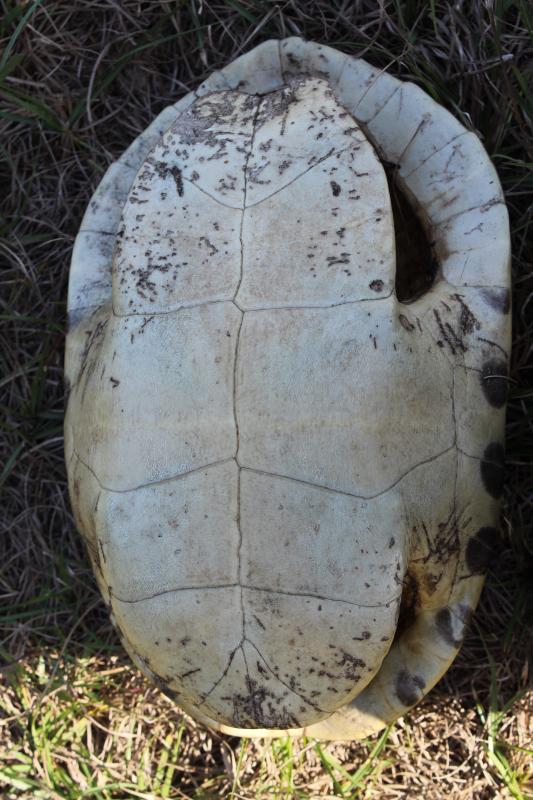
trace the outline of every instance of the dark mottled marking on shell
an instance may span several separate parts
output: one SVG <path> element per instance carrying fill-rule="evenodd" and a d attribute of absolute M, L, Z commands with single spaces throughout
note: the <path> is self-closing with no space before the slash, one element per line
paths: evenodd
<path fill-rule="evenodd" d="M 464 604 L 460 604 L 454 607 L 454 611 L 447 607 L 440 609 L 435 618 L 436 627 L 439 633 L 448 644 L 456 649 L 459 648 L 464 637 L 465 631 L 472 614 L 472 608 Z M 452 616 L 455 616 L 462 624 L 459 637 L 454 637 L 453 633 Z"/>
<path fill-rule="evenodd" d="M 481 324 L 477 319 L 467 304 L 466 304 L 459 293 L 452 296 L 460 305 L 461 307 L 459 318 L 459 325 L 462 335 L 470 334 L 475 330 L 480 330 Z"/>
<path fill-rule="evenodd" d="M 482 370 L 480 378 L 483 392 L 489 403 L 496 408 L 501 408 L 506 404 L 508 389 L 508 383 L 507 376 L 508 374 L 506 361 L 502 359 L 490 359 L 483 364 Z"/>
<path fill-rule="evenodd" d="M 382 280 L 376 279 L 369 284 L 369 288 L 374 291 L 378 292 L 378 293 L 382 291 L 384 287 L 384 283 Z"/>
<path fill-rule="evenodd" d="M 161 692 L 171 699 L 176 700 L 180 697 L 180 693 L 170 688 L 169 684 L 170 682 L 170 678 L 165 678 L 151 671 L 150 677 L 153 682 Z"/>
<path fill-rule="evenodd" d="M 399 671 L 397 676 L 395 688 L 397 696 L 401 703 L 406 706 L 412 706 L 416 704 L 420 698 L 421 694 L 425 687 L 425 683 L 422 677 L 418 675 L 409 673 L 406 669 Z"/>
<path fill-rule="evenodd" d="M 484 574 L 488 568 L 492 559 L 498 552 L 501 541 L 499 531 L 490 525 L 479 529 L 469 540 L 466 547 L 465 558 L 467 567 L 471 574 Z"/>
<path fill-rule="evenodd" d="M 247 694 L 236 693 L 231 697 L 226 698 L 233 703 L 233 717 L 235 725 L 239 727 L 252 727 L 279 728 L 298 727 L 298 719 L 285 708 L 275 708 L 274 703 L 279 703 L 281 699 L 276 699 L 275 695 L 265 687 L 259 685 L 257 681 L 247 677 L 246 682 Z"/>
<path fill-rule="evenodd" d="M 423 577 L 422 581 L 425 589 L 428 595 L 432 595 L 436 590 L 438 586 L 440 579 L 441 575 L 437 575 L 427 572 Z"/>
<path fill-rule="evenodd" d="M 503 492 L 504 470 L 504 450 L 502 445 L 496 441 L 487 446 L 485 450 L 480 464 L 481 476 L 484 487 L 489 494 L 495 498 L 500 498 Z"/>
<path fill-rule="evenodd" d="M 401 314 L 399 316 L 399 320 L 402 326 L 406 331 L 411 332 L 415 330 L 415 326 L 411 323 L 405 315 Z"/>
<path fill-rule="evenodd" d="M 440 609 L 436 616 L 435 621 L 436 627 L 439 634 L 446 643 L 455 649 L 459 647 L 462 639 L 454 637 L 452 621 L 452 615 L 450 609 L 446 607 L 447 608 Z"/>
<path fill-rule="evenodd" d="M 344 651 L 341 651 L 340 658 L 338 665 L 344 668 L 344 677 L 350 680 L 356 681 L 361 677 L 360 670 L 366 666 L 365 662 L 361 659 L 354 656 Z"/>
<path fill-rule="evenodd" d="M 414 624 L 420 604 L 420 590 L 417 578 L 408 570 L 403 578 L 403 586 L 394 640 L 397 641 L 405 631 L 409 629 Z"/>
<path fill-rule="evenodd" d="M 163 684 L 160 684 L 156 682 L 156 684 L 161 692 L 172 700 L 178 700 L 179 697 L 179 693 L 171 689 L 167 686 Z"/>
<path fill-rule="evenodd" d="M 506 288 L 486 288 L 481 290 L 481 296 L 488 305 L 497 311 L 505 315 L 509 313 L 510 309 L 510 291 Z"/>

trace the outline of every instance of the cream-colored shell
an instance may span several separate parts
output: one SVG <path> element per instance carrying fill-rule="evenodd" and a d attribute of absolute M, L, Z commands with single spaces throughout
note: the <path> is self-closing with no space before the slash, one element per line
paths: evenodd
<path fill-rule="evenodd" d="M 480 592 L 487 555 L 496 538 L 503 459 L 502 439 L 510 328 L 508 219 L 498 178 L 479 140 L 417 87 L 330 48 L 295 38 L 266 42 L 209 78 L 198 90 L 162 112 L 105 175 L 89 205 L 76 240 L 70 273 L 66 374 L 71 390 L 64 433 L 72 503 L 102 592 L 133 661 L 193 716 L 222 731 L 249 736 L 300 733 L 327 739 L 361 738 L 391 722 L 428 692 L 453 660 Z M 382 158 L 397 165 L 397 177 L 433 239 L 440 267 L 434 287 L 418 300 L 404 305 L 395 298 L 394 226 Z"/>

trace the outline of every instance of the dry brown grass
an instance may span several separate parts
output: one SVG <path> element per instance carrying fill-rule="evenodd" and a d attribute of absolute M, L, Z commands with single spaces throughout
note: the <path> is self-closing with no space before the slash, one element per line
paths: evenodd
<path fill-rule="evenodd" d="M 527 2 L 391 2 L 230 0 L 226 2 L 151 0 L 44 0 L 33 3 L 3 0 L 0 24 L 0 140 L 2 187 L 0 198 L 1 307 L 0 376 L 1 593 L 0 650 L 4 663 L 0 710 L 0 784 L 5 798 L 73 798 L 352 797 L 477 799 L 533 796 L 532 761 L 533 702 L 527 690 L 530 681 L 533 544 L 531 540 L 533 495 L 531 346 L 533 330 L 532 227 L 533 12 Z M 499 170 L 510 210 L 514 247 L 514 348 L 507 442 L 507 484 L 502 522 L 504 544 L 459 659 L 427 700 L 379 740 L 349 745 L 317 745 L 312 741 L 243 742 L 209 733 L 186 718 L 128 666 L 101 603 L 72 520 L 66 493 L 62 445 L 63 386 L 62 369 L 67 275 L 71 248 L 85 205 L 107 166 L 162 108 L 233 57 L 266 38 L 295 34 L 326 42 L 417 82 L 481 135 Z"/>

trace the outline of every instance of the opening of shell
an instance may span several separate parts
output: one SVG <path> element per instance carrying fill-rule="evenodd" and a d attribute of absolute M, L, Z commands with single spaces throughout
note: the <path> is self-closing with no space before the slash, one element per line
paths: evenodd
<path fill-rule="evenodd" d="M 427 292 L 433 284 L 437 275 L 439 265 L 424 225 L 403 188 L 397 174 L 397 165 L 382 161 L 386 173 L 389 186 L 394 223 L 396 246 L 396 279 L 395 287 L 397 299 L 403 303 L 412 302 Z"/>

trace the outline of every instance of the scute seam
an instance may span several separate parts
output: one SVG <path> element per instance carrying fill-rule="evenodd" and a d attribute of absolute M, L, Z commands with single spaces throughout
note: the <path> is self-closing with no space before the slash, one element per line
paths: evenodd
<path fill-rule="evenodd" d="M 220 466 L 235 460 L 233 456 L 203 465 L 179 474 L 158 480 L 148 482 L 126 489 L 115 489 L 105 486 L 101 481 L 93 468 L 88 465 L 81 457 L 73 446 L 73 456 L 76 456 L 78 460 L 92 475 L 102 490 L 115 494 L 123 494 L 149 487 L 156 486 L 166 483 L 184 478 L 190 475 L 216 466 Z"/>
<path fill-rule="evenodd" d="M 366 495 L 361 495 L 301 479 L 290 476 L 250 467 L 242 464 L 241 469 L 246 470 L 261 475 L 289 480 L 302 484 L 326 491 L 362 500 L 370 500 L 381 496 L 385 494 L 400 483 L 406 476 L 419 467 L 432 462 L 445 455 L 455 448 L 455 442 L 435 455 L 434 455 L 417 463 L 408 469 L 391 484 L 384 489 L 374 494 Z"/>
<path fill-rule="evenodd" d="M 241 615 L 242 636 L 240 645 L 245 665 L 247 678 L 247 687 L 252 705 L 254 704 L 254 697 L 251 687 L 248 665 L 242 644 L 245 638 L 245 615 L 244 602 L 241 582 L 242 578 L 242 555 L 243 535 L 241 523 L 241 469 L 238 459 L 238 454 L 240 442 L 239 437 L 239 427 L 236 404 L 238 357 L 241 331 L 245 313 L 241 311 L 241 318 L 236 338 L 233 374 L 233 411 L 236 435 L 236 445 L 235 460 L 238 469 L 237 482 L 237 513 L 236 520 L 239 536 L 237 554 L 239 587 L 239 599 Z M 250 139 L 250 147 L 244 161 L 243 199 L 241 219 L 239 231 L 240 249 L 240 271 L 239 280 L 232 301 L 237 307 L 236 298 L 242 283 L 244 274 L 244 251 L 243 232 L 248 180 L 248 165 L 252 153 L 259 112 L 262 100 L 258 98 L 252 125 L 252 131 Z"/>
<path fill-rule="evenodd" d="M 213 585 L 199 585 L 178 587 L 161 591 L 142 597 L 134 599 L 122 598 L 111 591 L 110 594 L 114 599 L 121 603 L 128 604 L 135 604 L 151 600 L 161 596 L 186 591 L 214 590 L 239 587 L 243 590 L 294 597 L 307 597 L 316 599 L 321 601 L 346 604 L 360 608 L 382 608 L 386 607 L 400 599 L 401 593 L 393 596 L 381 603 L 370 604 L 358 603 L 340 598 L 330 597 L 316 593 L 277 590 L 265 587 L 260 587 L 242 583 L 239 581 L 233 583 Z M 247 637 L 243 636 L 243 640 Z"/>

